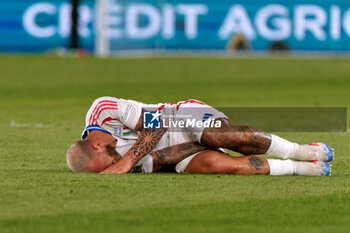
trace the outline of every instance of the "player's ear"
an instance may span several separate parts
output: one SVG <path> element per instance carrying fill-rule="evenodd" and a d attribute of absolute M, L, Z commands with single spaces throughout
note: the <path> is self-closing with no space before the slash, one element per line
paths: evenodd
<path fill-rule="evenodd" d="M 96 142 L 92 143 L 92 146 L 94 150 L 99 151 L 104 147 L 103 143 L 99 141 L 94 141 Z"/>

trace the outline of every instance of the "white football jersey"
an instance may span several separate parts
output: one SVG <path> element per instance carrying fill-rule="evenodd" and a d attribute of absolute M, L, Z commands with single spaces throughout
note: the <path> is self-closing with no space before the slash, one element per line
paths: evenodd
<path fill-rule="evenodd" d="M 82 134 L 82 139 L 86 138 L 91 130 L 97 130 L 108 133 L 114 137 L 118 140 L 116 149 L 119 154 L 124 155 L 130 148 L 134 143 L 138 137 L 139 132 L 134 130 L 137 123 L 141 115 L 143 104 L 139 102 L 117 98 L 111 97 L 102 97 L 95 100 L 88 111 L 85 121 L 85 128 Z"/>
<path fill-rule="evenodd" d="M 127 100 L 113 97 L 101 97 L 94 101 L 87 113 L 85 121 L 85 128 L 82 134 L 82 139 L 85 139 L 91 130 L 97 130 L 108 133 L 112 136 L 117 139 L 116 151 L 122 156 L 128 151 L 135 142 L 139 135 L 139 131 L 134 130 L 137 123 L 141 115 L 143 108 L 152 109 L 156 109 L 162 104 L 157 104 L 153 105 L 149 104 L 145 104 L 131 100 Z M 163 137 L 165 138 L 159 142 L 155 149 L 159 149 L 168 146 L 167 137 Z"/>
<path fill-rule="evenodd" d="M 208 113 L 215 118 L 226 117 L 225 115 L 213 108 L 199 101 L 195 100 L 180 101 L 176 104 L 169 103 L 161 104 L 145 104 L 131 100 L 125 100 L 120 98 L 110 97 L 102 97 L 95 100 L 89 110 L 86 116 L 85 128 L 82 135 L 82 139 L 85 139 L 91 130 L 97 130 L 108 133 L 112 136 L 117 139 L 116 151 L 122 156 L 130 149 L 137 139 L 139 135 L 139 131 L 134 130 L 137 123 L 141 115 L 143 109 L 146 111 L 160 111 L 163 115 L 172 116 L 176 119 L 178 118 L 183 120 L 182 116 L 191 115 L 199 121 L 204 121 L 206 116 Z M 163 136 L 156 146 L 153 151 L 159 150 L 166 147 L 186 142 L 195 141 L 199 142 L 203 129 L 199 129 L 194 131 L 186 128 L 181 129 L 176 127 L 171 127 Z"/>

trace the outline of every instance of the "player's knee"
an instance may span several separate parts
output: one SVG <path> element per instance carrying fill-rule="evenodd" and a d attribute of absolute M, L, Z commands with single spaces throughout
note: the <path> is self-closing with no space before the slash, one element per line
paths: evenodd
<path fill-rule="evenodd" d="M 215 170 L 216 170 L 217 159 L 209 153 L 205 153 L 198 156 L 200 156 L 200 166 L 205 173 L 211 173 Z"/>
<path fill-rule="evenodd" d="M 201 159 L 201 162 L 203 170 L 205 170 L 205 173 L 212 174 L 230 174 L 234 173 L 239 170 L 239 168 L 234 162 L 230 160 L 224 159 L 220 156 L 216 156 L 216 154 L 210 153 Z M 216 153 L 221 153 L 219 152 L 213 152 Z"/>

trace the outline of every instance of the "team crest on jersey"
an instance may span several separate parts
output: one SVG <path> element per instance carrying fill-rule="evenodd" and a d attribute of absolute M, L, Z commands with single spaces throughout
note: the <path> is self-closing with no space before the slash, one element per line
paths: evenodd
<path fill-rule="evenodd" d="M 126 136 L 130 134 L 131 134 L 131 129 L 130 129 L 127 127 L 115 127 L 114 130 L 114 136 L 120 136 L 118 137 Z"/>
<path fill-rule="evenodd" d="M 127 120 L 130 113 L 130 111 L 132 107 L 132 106 L 131 104 L 127 104 L 127 105 L 123 114 L 122 113 L 121 121 L 125 122 Z"/>

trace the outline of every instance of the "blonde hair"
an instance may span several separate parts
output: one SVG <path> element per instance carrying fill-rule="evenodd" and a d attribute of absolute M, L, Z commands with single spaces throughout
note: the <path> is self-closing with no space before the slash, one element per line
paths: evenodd
<path fill-rule="evenodd" d="M 78 141 L 72 145 L 71 146 L 68 150 L 66 155 L 66 159 L 68 166 L 72 171 L 77 172 L 89 172 L 89 168 L 88 166 L 93 156 L 89 148 L 89 140 L 85 139 L 87 140 L 82 140 Z"/>

